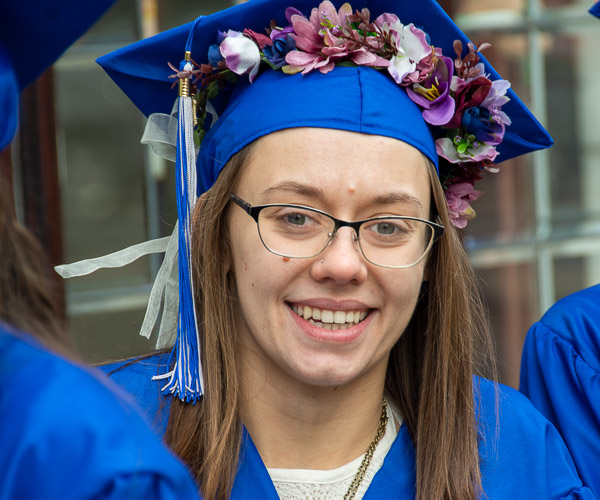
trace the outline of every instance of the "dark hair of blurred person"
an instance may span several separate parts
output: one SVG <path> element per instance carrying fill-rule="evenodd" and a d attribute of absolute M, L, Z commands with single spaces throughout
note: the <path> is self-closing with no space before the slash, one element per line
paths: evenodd
<path fill-rule="evenodd" d="M 2 258 L 0 269 L 0 320 L 11 325 L 20 330 L 29 332 L 38 338 L 46 347 L 63 354 L 70 353 L 70 341 L 53 295 L 49 275 L 51 268 L 40 244 L 33 234 L 18 221 L 13 201 L 13 197 L 7 182 L 3 180 L 0 184 L 0 254 Z"/>

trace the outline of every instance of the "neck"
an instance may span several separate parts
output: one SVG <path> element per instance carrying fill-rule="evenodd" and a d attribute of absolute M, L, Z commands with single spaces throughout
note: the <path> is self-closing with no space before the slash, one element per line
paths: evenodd
<path fill-rule="evenodd" d="M 315 386 L 299 381 L 276 367 L 257 364 L 257 360 L 248 350 L 242 363 L 242 420 L 267 467 L 327 470 L 339 467 L 365 453 L 377 432 L 381 414 L 387 359 L 356 379 L 340 386 Z"/>

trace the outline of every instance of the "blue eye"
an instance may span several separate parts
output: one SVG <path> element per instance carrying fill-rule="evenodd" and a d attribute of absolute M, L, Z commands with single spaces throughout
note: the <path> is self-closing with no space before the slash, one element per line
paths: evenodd
<path fill-rule="evenodd" d="M 375 229 L 378 234 L 385 235 L 391 235 L 395 233 L 398 229 L 398 226 L 394 224 L 387 222 L 382 222 L 375 225 Z"/>
<path fill-rule="evenodd" d="M 291 213 L 285 215 L 285 218 L 287 222 L 293 225 L 297 225 L 300 226 L 305 224 L 306 222 L 307 217 L 305 214 L 299 213 Z"/>

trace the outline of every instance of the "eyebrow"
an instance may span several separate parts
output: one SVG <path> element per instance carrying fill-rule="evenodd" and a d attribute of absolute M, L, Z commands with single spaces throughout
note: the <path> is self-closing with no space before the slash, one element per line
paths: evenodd
<path fill-rule="evenodd" d="M 288 192 L 308 197 L 325 200 L 326 196 L 320 188 L 291 181 L 286 181 L 268 188 L 263 191 L 263 195 L 281 191 Z M 375 197 L 372 202 L 377 205 L 389 205 L 397 203 L 412 204 L 422 209 L 423 206 L 419 199 L 405 192 L 389 192 Z"/>
<path fill-rule="evenodd" d="M 273 186 L 268 188 L 263 191 L 263 194 L 268 194 L 279 191 L 290 192 L 296 194 L 314 198 L 325 199 L 324 192 L 320 188 L 299 183 L 291 181 L 286 181 Z"/>
<path fill-rule="evenodd" d="M 423 208 L 423 206 L 419 199 L 407 193 L 403 192 L 392 192 L 381 195 L 374 198 L 373 202 L 378 205 L 388 205 L 396 203 L 406 203 L 413 204 L 419 207 L 419 208 Z"/>

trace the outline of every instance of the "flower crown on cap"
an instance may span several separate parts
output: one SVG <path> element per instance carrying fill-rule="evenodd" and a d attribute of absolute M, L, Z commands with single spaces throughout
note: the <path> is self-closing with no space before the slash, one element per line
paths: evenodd
<path fill-rule="evenodd" d="M 354 12 L 347 2 L 337 11 L 331 2 L 327 0 L 312 10 L 310 18 L 306 18 L 296 8 L 288 7 L 285 12 L 289 26 L 279 28 L 273 20 L 263 35 L 251 30 L 218 32 L 218 44 L 211 45 L 208 51 L 208 63 L 200 64 L 193 62 L 180 71 L 170 64 L 176 72 L 171 78 L 193 78 L 200 117 L 197 140 L 201 142 L 204 134 L 203 125 L 208 103 L 227 82 L 235 82 L 238 75 L 249 75 L 250 83 L 254 81 L 261 65 L 290 74 L 318 71 L 325 74 L 338 65 L 361 65 L 387 71 L 396 83 L 405 88 L 410 99 L 422 109 L 423 119 L 430 125 L 436 140 L 436 149 L 441 161 L 440 179 L 444 189 L 452 223 L 462 229 L 476 214 L 470 204 L 482 194 L 473 187 L 486 171 L 497 172 L 498 168 L 493 163 L 498 154 L 496 148 L 503 140 L 505 127 L 512 122 L 500 108 L 510 100 L 506 95 L 511 83 L 502 79 L 490 81 L 478 54 L 490 44 L 484 44 L 477 48 L 469 42 L 467 54 L 463 56 L 463 46 L 459 40 L 454 41 L 455 60 L 443 55 L 441 49 L 430 44 L 429 35 L 412 24 L 404 25 L 395 14 L 385 13 L 371 22 L 369 9 Z"/>

